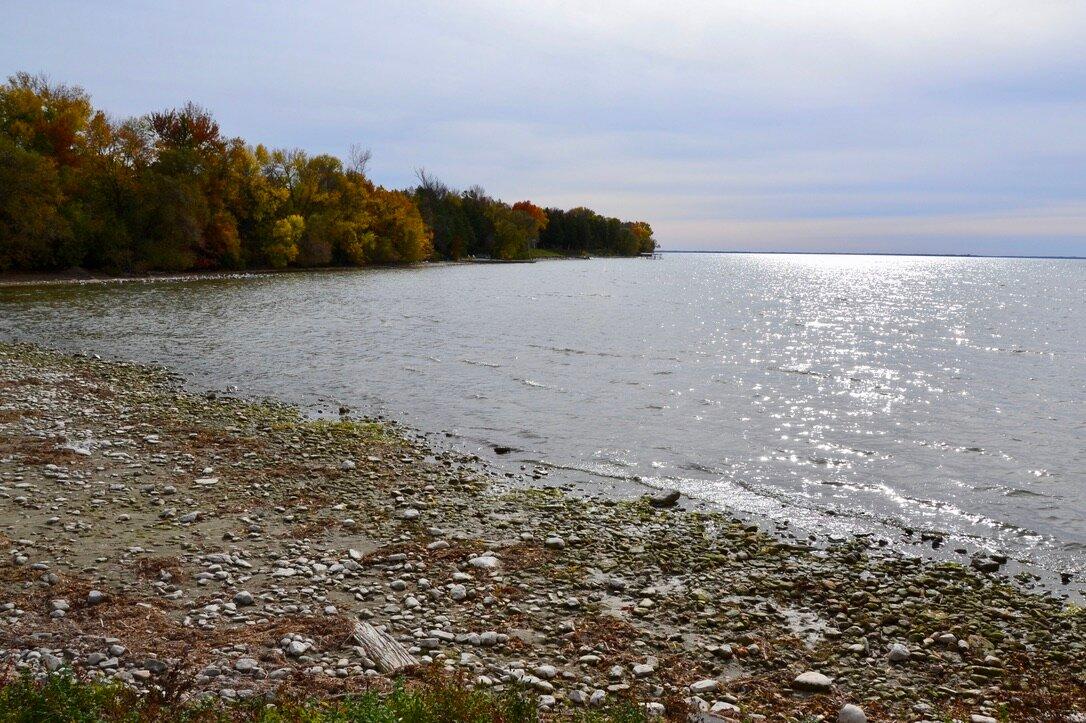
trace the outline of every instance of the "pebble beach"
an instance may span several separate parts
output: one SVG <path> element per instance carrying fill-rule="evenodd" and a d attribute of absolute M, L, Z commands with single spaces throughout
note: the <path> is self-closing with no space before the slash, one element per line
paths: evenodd
<path fill-rule="evenodd" d="M 772 535 L 726 512 L 680 506 L 671 494 L 622 501 L 512 483 L 469 456 L 430 448 L 391 425 L 343 414 L 337 419 L 313 419 L 287 404 L 189 391 L 170 370 L 54 352 L 28 345 L 1 344 L 0 357 L 0 670 L 39 676 L 70 669 L 90 678 L 114 679 L 139 690 L 184 680 L 184 696 L 239 700 L 300 688 L 315 696 L 386 686 L 392 677 L 450 676 L 476 688 L 529 690 L 544 717 L 554 720 L 624 700 L 651 718 L 714 721 L 1086 721 L 1086 611 L 1067 600 L 1030 590 L 1001 574 L 999 559 L 975 559 L 972 566 L 909 556 L 862 535 L 816 545 Z M 397 642 L 417 664 L 390 671 L 353 634 L 362 621 Z"/>

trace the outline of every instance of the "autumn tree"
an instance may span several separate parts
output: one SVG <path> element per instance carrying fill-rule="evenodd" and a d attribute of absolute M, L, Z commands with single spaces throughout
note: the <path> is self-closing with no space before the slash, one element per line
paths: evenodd
<path fill-rule="evenodd" d="M 0 270 L 43 270 L 82 266 L 114 272 L 127 271 L 414 263 L 429 259 L 487 255 L 505 259 L 526 258 L 537 245 L 564 253 L 635 253 L 655 247 L 648 224 L 603 217 L 588 209 L 544 209 L 526 200 L 509 205 L 474 185 L 463 192 L 452 189 L 421 169 L 418 186 L 406 192 L 376 186 L 367 175 L 372 155 L 368 149 L 352 145 L 346 164 L 332 155 L 311 155 L 301 150 L 270 149 L 225 136 L 210 111 L 192 103 L 130 119 L 109 119 L 79 87 L 53 83 L 41 76 L 19 73 L 0 86 Z"/>

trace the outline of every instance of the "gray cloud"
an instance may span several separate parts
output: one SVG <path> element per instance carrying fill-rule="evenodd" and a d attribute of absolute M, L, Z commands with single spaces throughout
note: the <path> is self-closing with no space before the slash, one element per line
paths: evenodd
<path fill-rule="evenodd" d="M 99 105 L 125 115 L 194 100 L 213 108 L 226 131 L 256 141 L 342 155 L 356 141 L 373 147 L 375 180 L 393 186 L 408 185 L 415 167 L 425 166 L 453 185 L 481 184 L 498 196 L 564 205 L 588 205 L 606 213 L 650 220 L 665 247 L 1007 253 L 1086 254 L 1086 132 L 1086 4 L 1079 2 L 752 2 L 591 3 L 575 2 L 362 3 L 38 3 L 9 1 L 0 35 L 0 71 L 37 70 L 87 87 Z"/>

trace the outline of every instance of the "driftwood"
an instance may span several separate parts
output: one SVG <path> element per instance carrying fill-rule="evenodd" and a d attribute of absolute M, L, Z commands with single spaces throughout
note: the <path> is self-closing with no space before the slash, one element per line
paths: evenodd
<path fill-rule="evenodd" d="M 365 652 L 367 656 L 376 663 L 378 670 L 388 675 L 394 674 L 404 668 L 416 666 L 418 662 L 408 651 L 405 647 L 386 633 L 379 630 L 368 623 L 359 621 L 355 623 L 354 628 L 353 638 Z"/>

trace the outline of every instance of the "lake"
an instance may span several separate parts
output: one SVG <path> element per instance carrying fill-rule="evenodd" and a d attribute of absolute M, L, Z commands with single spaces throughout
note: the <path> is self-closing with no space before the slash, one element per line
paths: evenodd
<path fill-rule="evenodd" d="M 937 530 L 949 535 L 948 545 L 998 549 L 1053 573 L 1086 574 L 1086 261 L 1060 260 L 790 255 L 668 254 L 661 260 L 623 259 L 322 272 L 193 281 L 0 288 L 0 337 L 169 365 L 203 388 L 238 387 L 242 393 L 393 417 L 465 451 L 479 453 L 512 472 L 539 467 L 593 490 L 618 494 L 638 486 L 670 487 L 743 515 L 786 524 L 797 531 L 840 535 L 863 532 L 902 538 L 902 530 Z M 512 447 L 510 454 L 493 455 L 494 446 Z"/>

